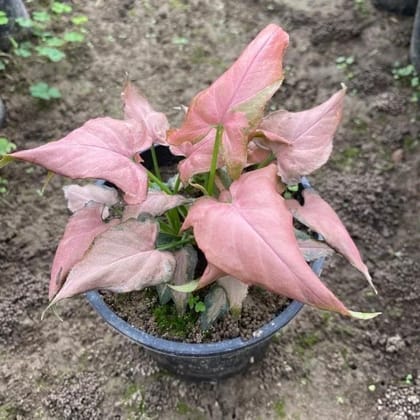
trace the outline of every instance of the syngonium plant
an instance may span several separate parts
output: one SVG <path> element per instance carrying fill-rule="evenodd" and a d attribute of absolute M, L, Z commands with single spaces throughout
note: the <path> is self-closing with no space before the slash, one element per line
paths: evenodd
<path fill-rule="evenodd" d="M 157 285 L 162 297 L 169 290 L 180 312 L 185 311 L 187 293 L 217 281 L 219 286 L 209 288 L 213 294 L 224 295 L 231 308 L 239 309 L 250 284 L 315 307 L 358 318 L 371 318 L 379 313 L 352 312 L 321 282 L 308 265 L 309 261 L 337 251 L 364 275 L 374 290 L 368 270 L 348 232 L 333 209 L 314 190 L 297 188 L 301 178 L 322 166 L 331 154 L 333 137 L 341 118 L 345 91 L 344 87 L 319 106 L 300 112 L 276 111 L 264 116 L 264 108 L 283 81 L 282 61 L 288 42 L 288 33 L 271 23 L 250 43 L 232 66 L 211 85 L 193 98 L 180 129 L 170 129 L 166 115 L 156 112 L 128 81 L 123 91 L 124 119 L 94 118 L 61 139 L 33 149 L 15 152 L 4 157 L 1 166 L 15 159 L 31 162 L 72 179 L 102 179 L 106 184 L 70 185 L 64 188 L 71 216 L 53 260 L 49 290 L 50 305 L 89 290 L 104 289 L 116 292 L 127 292 Z M 169 147 L 172 154 L 182 156 L 176 175 L 166 183 L 161 178 L 155 152 L 156 145 Z M 204 254 L 207 266 L 198 279 L 194 279 L 197 247 Z M 141 152 L 151 149 L 155 170 L 147 170 L 142 164 Z M 308 229 L 300 233 L 294 226 L 294 218 Z M 318 240 L 307 232 L 317 232 L 325 241 Z M 200 194 L 189 194 L 193 188 Z"/>

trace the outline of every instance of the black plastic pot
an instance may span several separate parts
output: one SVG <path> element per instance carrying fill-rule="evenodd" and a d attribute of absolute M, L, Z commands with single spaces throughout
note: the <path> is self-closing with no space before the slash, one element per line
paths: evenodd
<path fill-rule="evenodd" d="M 96 290 L 85 293 L 88 301 L 103 319 L 120 333 L 145 348 L 148 353 L 155 359 L 160 366 L 177 375 L 193 380 L 212 381 L 227 377 L 243 371 L 251 364 L 258 361 L 263 357 L 272 336 L 292 320 L 304 305 L 297 301 L 293 301 L 275 318 L 254 333 L 252 338 L 248 340 L 237 338 L 214 343 L 192 344 L 168 340 L 153 336 L 129 324 L 119 317 L 104 301 L 101 295 Z M 312 269 L 317 275 L 321 274 L 324 259 L 320 258 L 311 264 Z"/>

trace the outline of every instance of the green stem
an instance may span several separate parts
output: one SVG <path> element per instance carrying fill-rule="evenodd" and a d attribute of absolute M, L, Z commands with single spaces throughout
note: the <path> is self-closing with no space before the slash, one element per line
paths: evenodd
<path fill-rule="evenodd" d="M 148 170 L 147 171 L 148 177 L 159 186 L 160 189 L 166 193 L 172 195 L 172 192 L 168 186 L 159 178 L 152 172 Z"/>
<path fill-rule="evenodd" d="M 180 191 L 179 190 L 181 185 L 181 182 L 179 174 L 178 174 L 176 178 L 176 179 L 173 190 L 175 195 L 176 194 Z"/>
<path fill-rule="evenodd" d="M 207 190 L 209 195 L 212 196 L 214 192 L 214 183 L 216 172 L 219 153 L 223 132 L 224 129 L 222 125 L 218 125 L 216 131 L 215 141 L 213 151 L 210 170 L 209 177 L 207 185 Z"/>
<path fill-rule="evenodd" d="M 182 240 L 175 241 L 168 244 L 165 244 L 157 247 L 157 249 L 162 251 L 163 250 L 173 249 L 173 248 L 186 244 L 192 243 L 193 238 L 190 235 L 189 237 L 181 239 Z"/>
<path fill-rule="evenodd" d="M 155 175 L 161 180 L 162 179 L 161 176 L 157 158 L 156 150 L 154 145 L 153 144 L 151 148 L 150 148 L 152 159 L 154 171 Z"/>
<path fill-rule="evenodd" d="M 257 165 L 257 169 L 260 169 L 265 167 L 276 159 L 275 155 L 272 152 L 269 156 Z"/>

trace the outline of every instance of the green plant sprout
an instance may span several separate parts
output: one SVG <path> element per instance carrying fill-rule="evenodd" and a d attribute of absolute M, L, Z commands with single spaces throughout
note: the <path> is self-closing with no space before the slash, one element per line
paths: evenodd
<path fill-rule="evenodd" d="M 16 149 L 16 145 L 8 140 L 6 137 L 0 137 L 0 158 Z M 8 182 L 6 178 L 0 177 L 0 194 L 3 194 L 2 195 L 7 193 L 8 189 L 7 190 Z"/>
<path fill-rule="evenodd" d="M 61 94 L 59 90 L 57 88 L 49 86 L 47 83 L 43 82 L 39 82 L 30 86 L 30 93 L 32 97 L 48 101 L 53 99 L 57 99 L 61 98 Z"/>
<path fill-rule="evenodd" d="M 392 73 L 395 80 L 399 81 L 403 84 L 412 88 L 412 95 L 410 99 L 411 102 L 420 102 L 420 79 L 413 65 L 411 64 L 404 66 L 402 66 L 397 62 L 392 70 Z"/>
<path fill-rule="evenodd" d="M 7 14 L 4 11 L 0 10 L 0 25 L 7 25 L 9 21 Z"/>
<path fill-rule="evenodd" d="M 30 31 L 31 38 L 22 42 L 10 38 L 14 56 L 21 58 L 28 58 L 35 55 L 41 58 L 46 58 L 53 62 L 58 62 L 63 60 L 66 56 L 65 50 L 73 44 L 85 42 L 85 30 L 83 27 L 88 21 L 87 16 L 81 15 L 72 15 L 73 10 L 71 6 L 65 3 L 59 2 L 53 2 L 49 8 L 41 8 L 33 11 L 30 18 L 16 18 L 15 23 L 22 28 Z M 0 10 L 0 24 L 8 24 L 8 18 L 6 12 Z M 5 70 L 8 64 L 14 60 L 6 55 L 6 59 L 2 60 L 3 65 L 0 66 L 0 70 Z M 67 28 L 64 32 L 62 28 Z"/>
<path fill-rule="evenodd" d="M 336 58 L 336 67 L 339 69 L 344 71 L 346 78 L 350 80 L 354 77 L 354 74 L 351 69 L 355 62 L 355 60 L 354 56 L 340 56 Z"/>
<path fill-rule="evenodd" d="M 9 153 L 16 149 L 16 145 L 8 140 L 6 137 L 0 137 L 0 157 Z"/>

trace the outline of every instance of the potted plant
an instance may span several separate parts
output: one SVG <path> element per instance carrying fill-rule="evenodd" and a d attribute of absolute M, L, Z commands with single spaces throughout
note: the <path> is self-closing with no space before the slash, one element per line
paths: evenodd
<path fill-rule="evenodd" d="M 197 378 L 222 377 L 244 367 L 254 356 L 247 346 L 261 350 L 275 331 L 286 323 L 305 304 L 356 318 L 369 319 L 379 314 L 350 311 L 318 278 L 324 257 L 335 249 L 363 274 L 374 289 L 369 272 L 349 234 L 332 208 L 302 178 L 323 165 L 330 157 L 333 136 L 340 122 L 345 92 L 345 86 L 323 104 L 301 112 L 277 111 L 264 116 L 264 108 L 283 81 L 282 59 L 288 43 L 288 34 L 273 23 L 261 31 L 230 68 L 211 85 L 194 97 L 179 129 L 170 129 L 166 115 L 155 111 L 128 81 L 123 91 L 124 119 L 102 118 L 92 119 L 60 140 L 32 149 L 6 155 L 0 162 L 0 167 L 16 159 L 38 164 L 53 172 L 75 179 L 99 179 L 107 181 L 101 184 L 71 185 L 64 188 L 71 216 L 53 260 L 49 289 L 50 307 L 64 299 L 86 292 L 89 300 L 106 319 L 124 334 L 155 351 L 155 357 L 179 373 Z M 123 322 L 105 304 L 95 289 L 121 293 L 155 287 L 169 295 L 179 310 L 185 311 L 187 294 L 208 288 L 203 310 L 205 322 L 211 322 L 228 305 L 238 316 L 249 285 L 258 286 L 293 300 L 284 312 L 257 332 L 248 342 L 239 338 L 219 344 L 188 344 L 153 338 Z M 157 146 L 168 148 L 173 155 L 181 157 L 175 174 L 167 181 L 162 177 L 155 150 Z M 143 167 L 141 154 L 149 149 L 154 169 Z M 197 273 L 197 251 L 204 257 L 205 269 Z"/>

